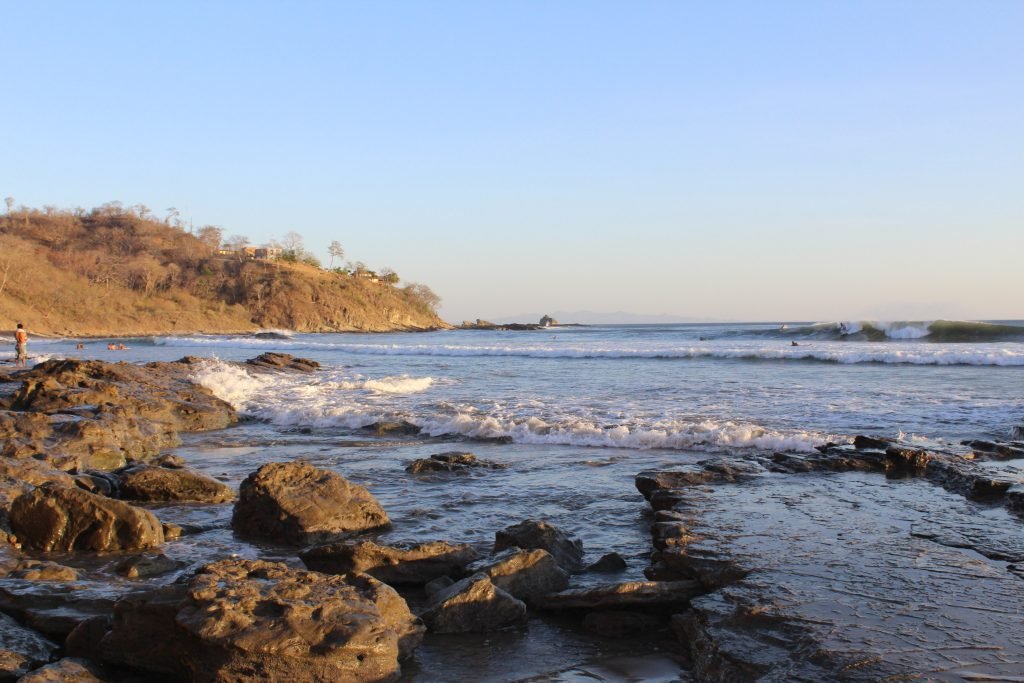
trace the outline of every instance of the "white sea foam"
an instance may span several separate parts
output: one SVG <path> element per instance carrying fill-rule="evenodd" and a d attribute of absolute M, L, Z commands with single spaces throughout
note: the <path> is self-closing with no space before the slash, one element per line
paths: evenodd
<path fill-rule="evenodd" d="M 701 449 L 746 448 L 808 451 L 828 437 L 800 430 L 787 433 L 741 422 L 706 420 L 666 420 L 610 425 L 570 414 L 539 417 L 528 412 L 540 406 L 532 399 L 514 405 L 496 404 L 490 410 L 433 402 L 412 406 L 393 402 L 433 386 L 434 378 L 396 377 L 357 380 L 330 378 L 325 381 L 311 381 L 308 376 L 251 374 L 243 368 L 218 361 L 209 361 L 195 373 L 195 379 L 247 415 L 282 426 L 304 426 L 355 429 L 383 421 L 406 420 L 431 436 L 459 436 L 477 439 L 509 438 L 515 443 L 641 449 Z M 374 396 L 394 396 L 380 403 Z"/>
<path fill-rule="evenodd" d="M 273 385 L 273 378 L 268 375 L 256 375 L 248 373 L 244 368 L 214 360 L 201 363 L 199 368 L 193 375 L 193 379 L 210 390 L 219 398 L 229 403 L 238 410 L 244 411 L 248 408 L 250 403 L 257 394 Z"/>

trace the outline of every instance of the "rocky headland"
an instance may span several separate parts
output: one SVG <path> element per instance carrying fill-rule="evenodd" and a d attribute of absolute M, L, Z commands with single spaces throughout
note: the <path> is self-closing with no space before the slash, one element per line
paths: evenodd
<path fill-rule="evenodd" d="M 1021 634 L 1024 490 L 1016 463 L 1024 454 L 1024 442 L 972 441 L 947 452 L 882 438 L 859 437 L 851 444 L 826 444 L 815 453 L 731 456 L 636 475 L 652 542 L 645 576 L 622 576 L 627 563 L 615 552 L 588 564 L 581 539 L 538 517 L 493 530 L 494 544 L 484 550 L 446 537 L 387 544 L 378 536 L 394 523 L 370 489 L 307 461 L 274 461 L 252 468 L 236 490 L 169 451 L 189 432 L 221 430 L 240 421 L 233 408 L 191 379 L 201 359 L 142 365 L 56 359 L 0 378 L 0 680 L 397 681 L 427 637 L 452 645 L 462 638 L 528 629 L 550 621 L 600 642 L 671 639 L 679 681 L 1013 680 L 1024 658 Z M 400 476 L 432 485 L 497 476 L 507 465 L 449 449 L 411 462 Z M 232 553 L 191 564 L 172 553 L 176 544 L 198 543 L 220 526 L 250 543 L 246 557 Z M 266 353 L 243 366 L 256 373 L 316 373 L 316 362 Z M 174 506 L 210 512 L 210 524 L 176 524 L 160 516 Z M 382 423 L 369 429 L 392 439 L 415 429 L 412 425 Z M 517 680 L 513 661 L 506 680 Z"/>

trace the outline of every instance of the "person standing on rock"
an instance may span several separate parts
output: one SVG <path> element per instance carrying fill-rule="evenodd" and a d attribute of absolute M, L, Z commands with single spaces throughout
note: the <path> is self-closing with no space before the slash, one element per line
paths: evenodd
<path fill-rule="evenodd" d="M 15 333 L 15 366 L 27 367 L 27 350 L 28 336 L 22 323 L 18 323 Z"/>

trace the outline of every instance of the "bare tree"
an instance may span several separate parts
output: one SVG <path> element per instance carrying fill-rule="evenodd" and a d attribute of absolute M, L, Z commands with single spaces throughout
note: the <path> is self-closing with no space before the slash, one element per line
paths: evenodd
<path fill-rule="evenodd" d="M 400 278 L 396 272 L 390 267 L 384 267 L 378 273 L 380 280 L 388 284 L 395 285 L 400 281 Z"/>
<path fill-rule="evenodd" d="M 282 244 L 284 250 L 296 258 L 300 258 L 303 254 L 304 250 L 304 242 L 303 238 L 298 232 L 290 231 L 283 237 Z"/>
<path fill-rule="evenodd" d="M 331 257 L 330 265 L 329 267 L 333 269 L 333 262 L 335 258 L 341 259 L 344 258 L 344 250 L 341 244 L 336 239 L 329 244 L 328 252 Z"/>
<path fill-rule="evenodd" d="M 2 295 L 7 283 L 12 263 L 12 255 L 8 254 L 7 258 L 2 267 L 2 279 L 0 279 L 0 295 Z"/>
<path fill-rule="evenodd" d="M 167 210 L 167 215 L 164 221 L 166 225 L 171 225 L 173 219 L 176 225 L 179 223 L 178 218 L 180 216 L 180 212 L 177 208 L 173 207 L 169 207 Z"/>
<path fill-rule="evenodd" d="M 10 214 L 15 202 L 15 198 L 10 196 L 9 196 L 4 199 L 6 205 L 7 213 Z"/>
<path fill-rule="evenodd" d="M 223 238 L 223 230 L 217 226 L 207 225 L 200 228 L 197 233 L 197 238 L 213 250 L 219 249 Z"/>

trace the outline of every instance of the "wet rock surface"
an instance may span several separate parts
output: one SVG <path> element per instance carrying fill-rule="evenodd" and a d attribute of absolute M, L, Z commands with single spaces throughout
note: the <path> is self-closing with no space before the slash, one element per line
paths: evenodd
<path fill-rule="evenodd" d="M 395 680 L 400 672 L 399 658 L 410 654 L 422 639 L 422 627 L 395 590 L 365 575 L 333 576 L 292 569 L 283 564 L 259 561 L 225 560 L 204 567 L 186 584 L 174 584 L 117 603 L 111 628 L 101 641 L 101 653 L 105 662 L 193 681 L 234 681 L 239 680 L 378 681 Z"/>
<path fill-rule="evenodd" d="M 420 616 L 432 632 L 443 634 L 449 633 L 484 632 L 525 626 L 527 621 L 527 611 L 524 603 L 493 584 L 485 574 L 474 574 L 434 594 L 429 608 Z"/>
<path fill-rule="evenodd" d="M 580 540 L 571 538 L 566 532 L 543 520 L 527 520 L 509 527 L 495 533 L 494 552 L 514 547 L 525 549 L 541 549 L 547 551 L 563 569 L 570 573 L 580 571 L 583 567 L 583 546 Z"/>
<path fill-rule="evenodd" d="M 37 669 L 19 679 L 19 683 L 104 683 L 103 673 L 98 666 L 84 659 L 65 658 Z"/>
<path fill-rule="evenodd" d="M 384 528 L 390 525 L 386 512 L 364 487 L 351 483 L 335 472 L 316 468 L 306 462 L 287 462 L 264 465 L 242 482 L 231 525 L 240 534 L 299 546 L 340 540 L 354 533 Z"/>
<path fill-rule="evenodd" d="M 1020 521 L 1004 510 L 1006 493 L 988 483 L 1013 478 L 1007 475 L 993 476 L 962 455 L 932 452 L 886 441 L 884 451 L 865 439 L 866 448 L 830 447 L 817 454 L 779 454 L 760 463 L 769 472 L 739 481 L 697 485 L 668 475 L 660 478 L 666 489 L 651 489 L 649 474 L 641 484 L 651 501 L 675 501 L 658 513 L 651 528 L 657 550 L 650 569 L 696 580 L 706 594 L 692 597 L 692 608 L 675 615 L 673 625 L 691 652 L 696 680 L 881 680 L 889 677 L 931 680 L 1011 680 L 1024 660 L 1024 636 L 1012 625 L 1024 608 L 1024 594 L 1019 579 L 1004 562 L 1022 557 Z"/>
<path fill-rule="evenodd" d="M 413 474 L 417 474 L 441 472 L 451 472 L 463 474 L 468 473 L 475 468 L 494 469 L 503 469 L 506 465 L 480 460 L 473 453 L 463 452 L 445 452 L 447 453 L 436 454 L 424 459 L 418 459 L 407 466 L 406 471 Z"/>
<path fill-rule="evenodd" d="M 12 503 L 10 514 L 11 527 L 23 545 L 37 550 L 50 551 L 69 551 L 76 550 L 99 551 L 134 550 L 157 547 L 164 542 L 163 527 L 152 512 L 75 488 L 46 484 L 22 495 Z"/>
<path fill-rule="evenodd" d="M 510 548 L 490 558 L 473 564 L 469 569 L 474 573 L 480 573 L 487 576 L 494 585 L 528 604 L 548 594 L 557 592 L 568 587 L 570 575 L 558 565 L 551 554 L 544 550 L 522 550 Z"/>
<path fill-rule="evenodd" d="M 235 498 L 234 491 L 228 486 L 211 477 L 180 468 L 172 468 L 141 465 L 118 472 L 120 496 L 125 499 L 139 501 L 181 501 L 215 503 L 225 502 Z"/>
<path fill-rule="evenodd" d="M 0 681 L 14 681 L 31 670 L 49 661 L 57 646 L 34 631 L 18 624 L 15 620 L 0 612 Z"/>
<path fill-rule="evenodd" d="M 310 373 L 318 369 L 321 365 L 312 359 L 298 358 L 286 353 L 269 352 L 244 362 L 248 367 L 266 370 L 303 372 Z"/>
<path fill-rule="evenodd" d="M 461 577 L 465 566 L 478 557 L 476 551 L 468 545 L 455 545 L 444 542 L 426 543 L 411 547 L 392 547 L 380 545 L 371 541 L 352 541 L 343 543 L 323 545 L 300 552 L 300 558 L 309 569 L 331 574 L 343 574 L 351 572 L 365 573 L 390 585 L 422 585 L 441 577 Z"/>

